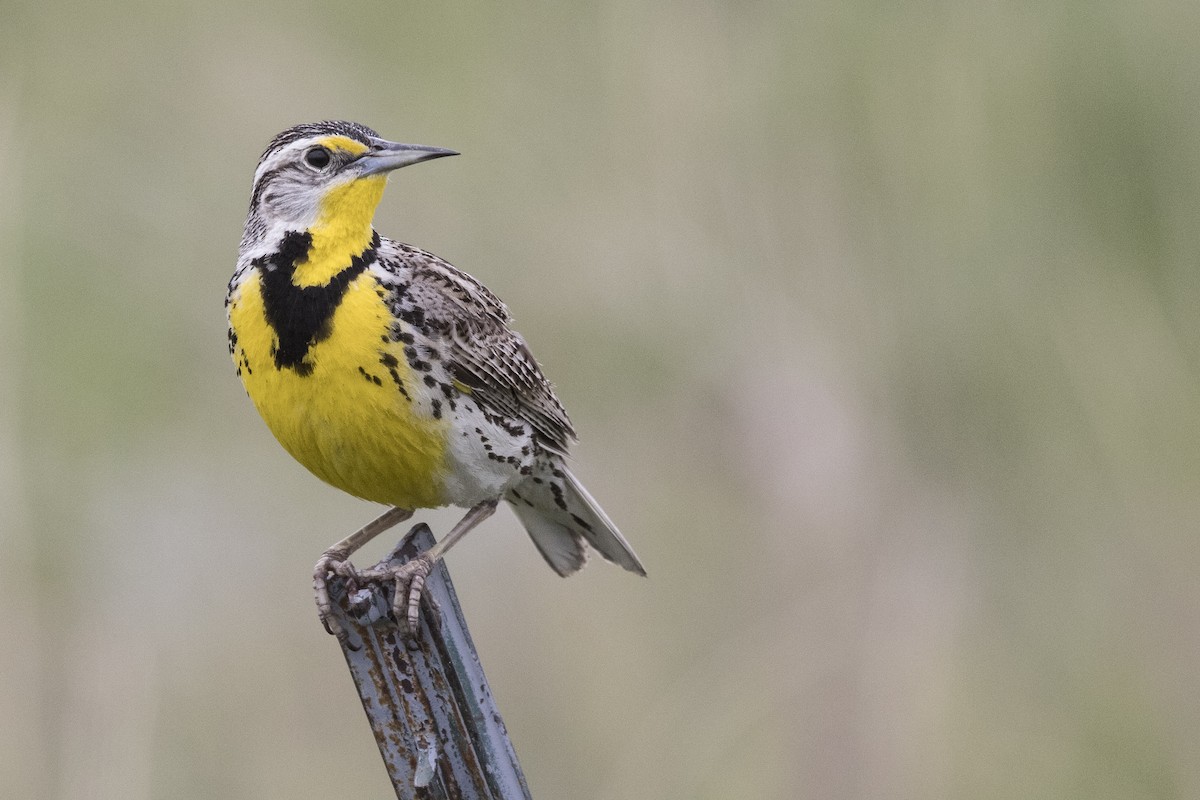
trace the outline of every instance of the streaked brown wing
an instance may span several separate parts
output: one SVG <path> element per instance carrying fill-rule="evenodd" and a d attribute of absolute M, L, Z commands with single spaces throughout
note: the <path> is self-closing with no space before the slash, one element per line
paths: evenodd
<path fill-rule="evenodd" d="M 453 330 L 452 367 L 456 379 L 471 389 L 471 395 L 490 410 L 530 422 L 541 442 L 550 449 L 565 453 L 575 435 L 568 416 L 522 337 L 493 318 L 458 319 Z"/>
<path fill-rule="evenodd" d="M 386 241 L 398 263 L 389 266 L 387 255 L 381 258 L 381 266 L 389 270 L 408 273 L 407 294 L 422 311 L 430 334 L 440 338 L 451 373 L 487 411 L 529 423 L 536 433 L 540 444 L 550 450 L 565 453 L 576 436 L 568 416 L 523 338 L 509 327 L 511 318 L 503 302 L 477 280 L 434 255 L 410 246 Z"/>

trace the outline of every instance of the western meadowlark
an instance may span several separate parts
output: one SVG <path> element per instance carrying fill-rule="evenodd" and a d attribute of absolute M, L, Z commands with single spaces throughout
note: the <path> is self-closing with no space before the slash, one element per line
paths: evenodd
<path fill-rule="evenodd" d="M 389 142 L 361 124 L 336 121 L 295 126 L 274 137 L 258 163 L 236 270 L 228 286 L 229 349 L 247 393 L 281 446 L 317 477 L 353 495 L 393 508 L 325 551 L 315 567 L 314 586 L 320 617 L 327 630 L 345 641 L 345 633 L 332 617 L 326 581 L 334 574 L 357 580 L 393 580 L 396 588 L 393 612 L 415 633 L 420 594 L 429 571 L 453 544 L 507 499 L 549 566 L 564 577 L 584 566 L 588 545 L 626 570 L 646 574 L 631 546 L 567 467 L 566 454 L 575 434 L 567 414 L 521 336 L 510 328 L 508 308 L 480 282 L 429 252 L 379 236 L 372 221 L 391 170 L 456 153 L 445 149 Z M 367 541 L 422 509 L 450 505 L 470 510 L 437 544 L 400 569 L 382 573 L 355 569 L 347 559 Z"/>

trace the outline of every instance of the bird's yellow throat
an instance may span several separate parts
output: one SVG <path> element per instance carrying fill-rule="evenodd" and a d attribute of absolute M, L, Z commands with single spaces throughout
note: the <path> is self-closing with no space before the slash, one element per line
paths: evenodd
<path fill-rule="evenodd" d="M 322 198 L 317 222 L 310 230 L 312 242 L 306 259 L 296 264 L 292 282 L 300 287 L 325 285 L 350 263 L 350 259 L 363 253 L 371 244 L 373 235 L 372 221 L 387 182 L 386 176 L 381 175 L 355 179 L 331 190 Z"/>

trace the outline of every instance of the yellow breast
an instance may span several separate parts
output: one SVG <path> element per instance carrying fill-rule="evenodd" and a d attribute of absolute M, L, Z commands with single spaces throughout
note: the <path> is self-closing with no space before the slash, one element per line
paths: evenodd
<path fill-rule="evenodd" d="M 394 319 L 378 293 L 378 282 L 365 271 L 351 281 L 329 321 L 328 334 L 308 347 L 302 367 L 278 366 L 276 356 L 281 340 L 266 316 L 262 276 L 256 270 L 240 287 L 230 306 L 230 326 L 236 337 L 234 357 L 247 392 L 275 437 L 294 458 L 323 480 L 347 492 L 372 501 L 410 508 L 444 506 L 443 488 L 448 421 L 415 414 L 402 388 L 411 393 L 418 385 L 400 348 L 387 336 Z"/>

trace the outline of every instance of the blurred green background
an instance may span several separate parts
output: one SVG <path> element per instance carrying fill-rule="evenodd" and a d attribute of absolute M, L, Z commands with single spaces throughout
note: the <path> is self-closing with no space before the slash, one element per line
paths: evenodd
<path fill-rule="evenodd" d="M 258 155 L 274 133 L 297 122 L 348 117 L 395 139 L 456 148 L 465 155 L 397 174 L 376 220 L 382 232 L 444 255 L 504 296 L 581 430 L 577 471 L 636 546 L 651 574 L 644 582 L 601 562 L 564 582 L 545 566 L 507 511 L 452 552 L 448 562 L 534 797 L 547 798 L 1184 798 L 1200 797 L 1200 224 L 1200 5 L 1181 2 L 1006 3 L 682 2 L 395 4 L 2 0 L 0 30 L 0 777 L 10 798 L 390 797 L 390 787 L 336 644 L 316 624 L 308 575 L 321 550 L 379 510 L 321 485 L 277 447 L 245 397 L 227 357 L 223 305 Z M 443 531 L 454 513 L 423 515 Z"/>

